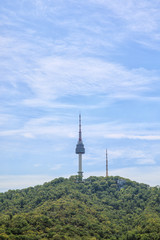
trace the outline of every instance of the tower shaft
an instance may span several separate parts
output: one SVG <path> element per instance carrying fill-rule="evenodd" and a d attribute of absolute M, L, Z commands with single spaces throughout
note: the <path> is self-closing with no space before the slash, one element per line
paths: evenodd
<path fill-rule="evenodd" d="M 78 175 L 82 178 L 83 177 L 82 166 L 82 154 L 80 153 L 78 157 L 79 159 L 79 168 Z"/>

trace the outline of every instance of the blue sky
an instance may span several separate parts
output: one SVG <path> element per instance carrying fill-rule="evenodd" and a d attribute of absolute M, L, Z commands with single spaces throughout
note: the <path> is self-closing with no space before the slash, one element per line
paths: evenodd
<path fill-rule="evenodd" d="M 108 149 L 109 165 L 109 175 L 117 175 L 155 186 L 160 184 L 160 64 L 160 5 L 158 0 L 125 1 L 91 0 L 82 0 L 78 2 L 74 0 L 61 0 L 57 1 L 51 0 L 1 0 L 0 9 L 0 125 L 0 191 L 34 186 L 61 176 L 66 177 L 77 174 L 78 168 L 78 160 L 74 150 L 78 139 L 78 116 L 81 111 L 82 119 L 83 141 L 87 152 L 83 157 L 83 164 L 84 178 L 92 175 L 105 176 L 105 150 Z"/>

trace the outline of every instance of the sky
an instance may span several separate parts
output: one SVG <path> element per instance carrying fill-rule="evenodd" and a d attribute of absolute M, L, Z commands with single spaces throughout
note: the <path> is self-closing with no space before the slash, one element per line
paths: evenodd
<path fill-rule="evenodd" d="M 12 189 L 20 189 L 46 182 L 58 177 L 67 177 L 78 174 L 78 157 L 75 153 L 75 149 L 78 139 L 78 114 L 82 114 L 82 136 L 86 151 L 83 157 L 83 166 L 84 178 L 91 176 L 105 176 L 105 155 L 107 147 L 109 163 L 109 176 L 119 176 L 152 186 L 160 185 L 160 33 L 160 4 L 158 0 L 120 0 L 80 0 L 20 0 L 0 0 L 0 193 Z"/>

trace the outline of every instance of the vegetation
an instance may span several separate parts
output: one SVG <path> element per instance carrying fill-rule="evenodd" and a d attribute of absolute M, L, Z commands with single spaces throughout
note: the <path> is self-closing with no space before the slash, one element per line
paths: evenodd
<path fill-rule="evenodd" d="M 114 240 L 118 239 L 123 240 L 160 240 L 160 189 L 157 187 L 150 187 L 144 184 L 140 184 L 129 180 L 118 177 L 108 177 L 107 179 L 103 177 L 90 177 L 83 183 L 76 183 L 74 175 L 68 179 L 60 178 L 54 180 L 41 186 L 31 187 L 21 190 L 10 190 L 5 193 L 0 193 L 0 239 L 17 240 L 35 240 L 44 239 L 42 240 L 53 239 L 57 240 L 64 239 L 77 239 L 92 240 L 101 239 Z"/>

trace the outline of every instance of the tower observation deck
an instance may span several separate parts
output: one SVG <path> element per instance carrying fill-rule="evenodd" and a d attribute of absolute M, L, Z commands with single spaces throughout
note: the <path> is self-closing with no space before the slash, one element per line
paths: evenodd
<path fill-rule="evenodd" d="M 79 158 L 79 162 L 78 175 L 80 180 L 82 180 L 83 176 L 82 165 L 82 154 L 85 154 L 85 150 L 84 145 L 82 141 L 82 137 L 81 124 L 81 115 L 79 115 L 79 137 L 78 142 L 76 146 L 75 153 L 79 155 L 78 158 Z"/>

